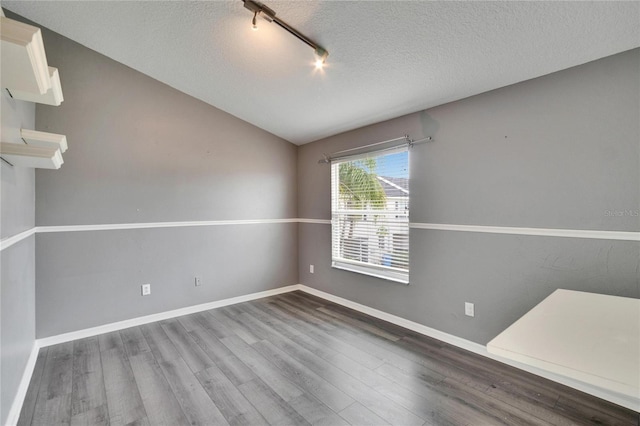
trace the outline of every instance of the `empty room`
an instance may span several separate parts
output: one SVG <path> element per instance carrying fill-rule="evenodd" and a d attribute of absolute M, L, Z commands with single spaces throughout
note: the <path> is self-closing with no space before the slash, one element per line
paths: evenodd
<path fill-rule="evenodd" d="M 134 1 L 1 1 L 0 273 L 0 426 L 104 425 L 123 426 L 238 425 L 640 425 L 640 2 L 636 1 Z"/>

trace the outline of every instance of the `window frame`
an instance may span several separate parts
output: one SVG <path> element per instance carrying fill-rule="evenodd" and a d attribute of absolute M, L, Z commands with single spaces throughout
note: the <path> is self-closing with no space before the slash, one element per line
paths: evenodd
<path fill-rule="evenodd" d="M 410 274 L 410 228 L 409 224 L 410 200 L 410 193 L 407 193 L 406 207 L 403 212 L 402 216 L 406 215 L 407 263 L 406 269 L 376 264 L 343 258 L 336 254 L 336 248 L 340 248 L 340 233 L 341 229 L 338 219 L 341 210 L 337 206 L 339 199 L 339 180 L 335 178 L 337 174 L 336 169 L 343 163 L 356 161 L 360 159 L 383 156 L 403 152 L 407 152 L 407 169 L 409 165 L 409 148 L 406 144 L 390 148 L 370 151 L 356 155 L 347 156 L 332 160 L 330 165 L 331 183 L 331 264 L 332 268 L 348 271 L 408 285 Z M 388 216 L 398 219 L 397 211 L 394 206 L 399 202 L 392 199 L 393 207 L 381 210 Z"/>

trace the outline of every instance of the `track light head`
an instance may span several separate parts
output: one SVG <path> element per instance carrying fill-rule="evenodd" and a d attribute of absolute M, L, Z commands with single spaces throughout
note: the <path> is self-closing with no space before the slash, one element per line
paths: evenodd
<path fill-rule="evenodd" d="M 323 68 L 325 61 L 328 56 L 328 53 L 324 48 L 317 46 L 314 51 L 314 53 L 316 57 L 315 65 L 316 69 L 320 69 Z"/>
<path fill-rule="evenodd" d="M 264 19 L 269 22 L 273 22 L 275 18 L 276 13 L 271 9 L 263 4 L 259 2 L 251 0 L 243 0 L 244 6 L 246 8 L 254 13 L 254 22 L 258 15 Z"/>

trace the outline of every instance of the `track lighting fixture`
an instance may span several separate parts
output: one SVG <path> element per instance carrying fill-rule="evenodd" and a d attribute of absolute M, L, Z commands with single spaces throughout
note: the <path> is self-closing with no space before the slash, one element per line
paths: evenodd
<path fill-rule="evenodd" d="M 252 0 L 242 0 L 244 4 L 244 7 L 253 12 L 252 26 L 253 30 L 258 30 L 257 17 L 260 16 L 268 22 L 273 22 L 312 48 L 316 58 L 315 65 L 317 69 L 321 69 L 323 66 L 328 56 L 328 51 L 280 19 L 276 17 L 276 12 L 259 2 Z"/>

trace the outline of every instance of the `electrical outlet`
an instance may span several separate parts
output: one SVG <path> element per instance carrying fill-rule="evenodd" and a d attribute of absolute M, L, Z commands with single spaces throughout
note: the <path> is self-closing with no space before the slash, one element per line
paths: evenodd
<path fill-rule="evenodd" d="M 201 286 L 202 284 L 202 280 L 200 276 L 196 276 L 194 282 L 195 280 L 195 286 Z"/>
<path fill-rule="evenodd" d="M 151 284 L 144 284 L 141 286 L 142 296 L 150 295 L 151 293 Z"/>
<path fill-rule="evenodd" d="M 311 274 L 315 273 L 314 272 L 314 265 L 310 265 L 310 268 L 309 269 Z"/>
<path fill-rule="evenodd" d="M 474 305 L 473 303 L 465 302 L 465 315 L 472 317 L 474 317 Z"/>

